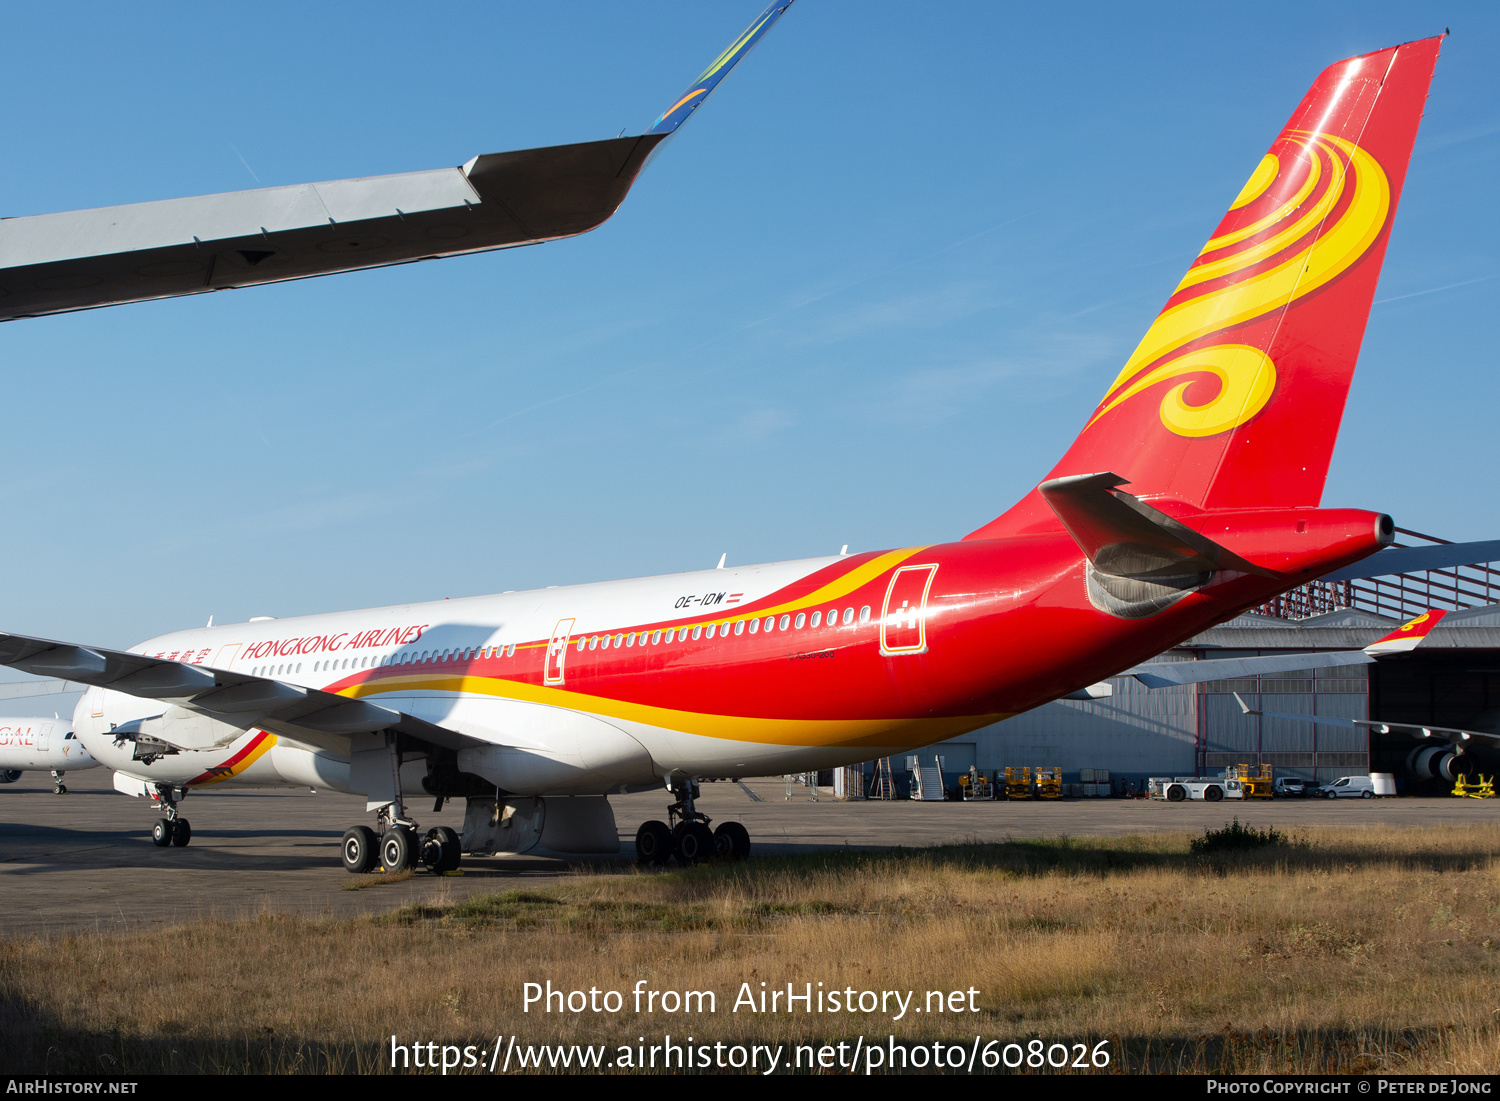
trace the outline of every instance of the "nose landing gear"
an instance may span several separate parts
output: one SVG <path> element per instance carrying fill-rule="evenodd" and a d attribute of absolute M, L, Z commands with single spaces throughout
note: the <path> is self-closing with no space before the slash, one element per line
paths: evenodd
<path fill-rule="evenodd" d="M 61 770 L 52 770 L 51 774 L 54 781 L 54 794 L 62 795 L 67 793 L 67 789 L 62 781 L 65 772 Z"/>
<path fill-rule="evenodd" d="M 697 782 L 687 778 L 671 780 L 670 789 L 677 799 L 668 809 L 669 824 L 654 819 L 641 824 L 636 836 L 637 863 L 662 865 L 675 858 L 679 864 L 690 866 L 710 859 L 727 860 L 745 860 L 750 854 L 750 837 L 744 826 L 736 822 L 724 822 L 716 829 L 710 830 L 711 818 L 695 809 L 695 801 L 700 792 Z"/>

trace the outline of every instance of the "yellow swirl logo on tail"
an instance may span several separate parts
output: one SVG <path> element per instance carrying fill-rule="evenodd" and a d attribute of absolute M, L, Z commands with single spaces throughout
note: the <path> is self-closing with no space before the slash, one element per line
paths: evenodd
<path fill-rule="evenodd" d="M 1328 284 L 1356 263 L 1372 245 L 1385 225 L 1391 202 L 1389 181 L 1378 162 L 1358 145 L 1343 138 L 1299 131 L 1289 134 L 1280 156 L 1266 155 L 1230 209 L 1244 209 L 1276 192 L 1276 183 L 1304 174 L 1296 190 L 1261 218 L 1210 239 L 1105 396 L 1090 424 L 1141 392 L 1165 380 L 1189 376 L 1162 399 L 1159 418 L 1169 431 L 1184 437 L 1205 437 L 1232 430 L 1255 416 L 1271 399 L 1277 382 L 1276 366 L 1264 351 L 1242 344 L 1202 345 L 1183 355 L 1181 349 L 1201 338 L 1265 317 Z M 1184 393 L 1197 380 L 1218 381 L 1219 393 L 1204 405 L 1188 405 Z"/>

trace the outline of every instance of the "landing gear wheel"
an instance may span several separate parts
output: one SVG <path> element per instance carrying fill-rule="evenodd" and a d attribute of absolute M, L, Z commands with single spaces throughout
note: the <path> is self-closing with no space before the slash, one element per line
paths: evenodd
<path fill-rule="evenodd" d="M 751 846 L 749 833 L 743 825 L 737 822 L 726 822 L 719 825 L 714 832 L 717 853 L 720 857 L 736 861 L 748 860 Z"/>
<path fill-rule="evenodd" d="M 409 868 L 414 864 L 417 853 L 416 839 L 413 831 L 405 827 L 398 826 L 387 831 L 382 838 L 380 844 L 380 857 L 383 868 L 386 872 L 396 872 Z"/>
<path fill-rule="evenodd" d="M 672 855 L 674 847 L 672 834 L 667 825 L 659 820 L 650 820 L 643 823 L 638 830 L 635 843 L 638 864 L 665 865 Z"/>
<path fill-rule="evenodd" d="M 191 837 L 191 829 L 189 821 L 180 817 L 174 823 L 170 840 L 173 847 L 185 847 L 189 844 Z"/>
<path fill-rule="evenodd" d="M 174 830 L 172 821 L 165 818 L 159 818 L 153 826 L 152 835 L 153 844 L 159 847 L 168 847 L 171 843 Z"/>
<path fill-rule="evenodd" d="M 357 826 L 347 830 L 343 837 L 341 855 L 344 868 L 353 875 L 367 873 L 374 869 L 378 862 L 378 839 L 374 831 L 364 826 Z"/>
<path fill-rule="evenodd" d="M 715 843 L 713 833 L 706 825 L 696 821 L 691 821 L 680 824 L 674 832 L 674 855 L 679 863 L 688 866 L 695 865 L 711 858 L 715 852 Z"/>
<path fill-rule="evenodd" d="M 434 873 L 439 874 L 456 869 L 461 861 L 460 840 L 455 831 L 447 827 L 434 827 L 427 832 L 423 839 L 419 856 L 420 862 Z"/>
<path fill-rule="evenodd" d="M 67 794 L 68 790 L 64 784 L 59 783 L 54 786 L 54 794 L 61 795 Z"/>

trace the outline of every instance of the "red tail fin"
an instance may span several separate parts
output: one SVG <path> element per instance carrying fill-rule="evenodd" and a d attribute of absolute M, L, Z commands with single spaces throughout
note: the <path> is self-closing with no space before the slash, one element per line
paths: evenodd
<path fill-rule="evenodd" d="M 1441 38 L 1432 38 L 1341 61 L 1320 74 L 1094 412 L 1083 431 L 1047 479 L 1110 471 L 1127 478 L 1132 495 L 1173 497 L 1202 508 L 1318 505 Z M 968 538 L 985 538 L 1057 523 L 1034 491 L 1015 508 Z"/>

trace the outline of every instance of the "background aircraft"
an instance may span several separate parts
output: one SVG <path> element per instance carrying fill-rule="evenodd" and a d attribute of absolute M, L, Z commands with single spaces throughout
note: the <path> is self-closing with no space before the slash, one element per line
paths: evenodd
<path fill-rule="evenodd" d="M 1318 504 L 1440 40 L 1428 39 L 1338 62 L 1318 77 L 1060 463 L 1022 502 L 958 542 L 855 555 L 176 632 L 127 651 L 0 635 L 0 663 L 93 685 L 74 715 L 80 734 L 125 790 L 150 791 L 169 811 L 156 828 L 158 845 L 186 835 L 175 807 L 186 787 L 224 781 L 307 783 L 362 791 L 381 818 L 378 859 L 388 868 L 421 862 L 448 869 L 463 851 L 605 851 L 617 841 L 605 794 L 667 783 L 676 797 L 665 822 L 646 822 L 635 841 L 643 860 L 746 854 L 749 838 L 709 822 L 693 805 L 699 779 L 816 768 L 893 753 L 971 730 L 1099 681 L 1285 590 L 1371 555 L 1394 537 L 1389 516 Z M 415 771 L 428 795 L 469 800 L 463 839 L 439 828 L 420 838 L 402 797 Z M 375 835 L 357 825 L 343 839 L 346 868 L 366 871 L 377 858 Z"/>
<path fill-rule="evenodd" d="M 98 763 L 76 737 L 69 721 L 55 716 L 51 718 L 25 717 L 0 717 L 0 783 L 11 783 L 19 779 L 23 771 L 44 770 L 52 772 L 55 794 L 65 794 L 67 789 L 62 779 L 67 772 L 98 767 Z"/>

